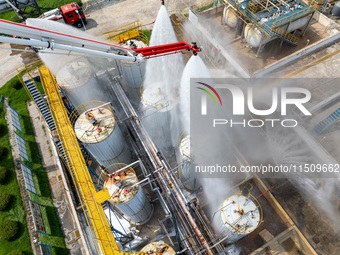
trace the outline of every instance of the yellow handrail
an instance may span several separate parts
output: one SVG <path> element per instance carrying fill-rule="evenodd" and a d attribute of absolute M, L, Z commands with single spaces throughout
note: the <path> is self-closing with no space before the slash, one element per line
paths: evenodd
<path fill-rule="evenodd" d="M 148 45 L 149 42 L 147 36 L 143 33 L 143 29 L 142 24 L 140 21 L 135 21 L 135 22 L 122 26 L 118 28 L 107 31 L 102 35 L 108 39 L 115 42 L 116 43 L 120 43 L 125 40 L 126 41 L 130 39 L 136 38 L 138 37 L 142 41 Z"/>
<path fill-rule="evenodd" d="M 62 142 L 67 161 L 68 166 L 75 184 L 78 190 L 82 206 L 92 234 L 96 248 L 99 254 L 114 254 L 112 255 L 125 254 L 120 252 L 116 242 L 112 231 L 103 209 L 101 205 L 98 204 L 95 197 L 96 189 L 94 185 L 82 154 L 74 132 L 61 98 L 55 79 L 45 65 L 40 68 L 40 73 L 45 91 L 48 98 L 50 108 L 58 131 L 59 137 Z"/>

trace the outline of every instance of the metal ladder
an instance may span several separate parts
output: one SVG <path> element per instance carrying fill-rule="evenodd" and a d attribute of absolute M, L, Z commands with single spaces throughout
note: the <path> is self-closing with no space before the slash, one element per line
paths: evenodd
<path fill-rule="evenodd" d="M 63 149 L 62 142 L 60 141 L 56 141 L 55 144 L 59 152 L 59 154 L 63 159 L 66 164 L 67 160 L 65 153 Z"/>
<path fill-rule="evenodd" d="M 32 99 L 36 104 L 36 105 L 44 119 L 47 125 L 51 131 L 56 129 L 56 127 L 50 111 L 47 104 L 33 79 L 30 79 L 23 82 Z"/>

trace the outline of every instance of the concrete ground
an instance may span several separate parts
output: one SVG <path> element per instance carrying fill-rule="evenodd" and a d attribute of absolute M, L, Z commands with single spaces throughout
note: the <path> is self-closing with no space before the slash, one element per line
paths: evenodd
<path fill-rule="evenodd" d="M 152 29 L 153 23 L 157 17 L 158 11 L 161 6 L 161 0 L 130 0 L 120 1 L 112 0 L 114 1 L 102 0 L 82 0 L 86 16 L 88 20 L 88 24 L 87 26 L 88 32 L 94 35 L 100 35 L 109 30 L 117 28 L 135 21 L 141 21 L 145 29 Z M 165 1 L 165 5 L 170 15 L 176 12 L 180 12 L 184 9 L 197 3 L 202 2 L 201 0 L 174 0 L 170 1 Z"/>
<path fill-rule="evenodd" d="M 269 186 L 274 185 L 276 198 L 286 211 L 299 229 L 303 232 L 307 239 L 320 255 L 332 255 L 338 254 L 340 247 L 339 231 L 327 217 L 323 212 L 313 205 L 313 202 L 307 199 L 299 193 L 292 183 L 287 180 L 277 179 L 262 179 Z M 325 199 L 330 199 L 329 197 L 325 197 Z"/>
<path fill-rule="evenodd" d="M 42 164 L 47 172 L 52 193 L 53 202 L 57 209 L 63 232 L 64 232 L 66 245 L 72 255 L 85 254 L 83 245 L 76 222 L 78 216 L 73 214 L 71 206 L 73 201 L 69 201 L 66 191 L 67 191 L 62 180 L 61 171 L 57 164 L 57 156 L 49 135 L 48 130 L 41 117 L 34 103 L 28 103 L 28 108 L 35 135 L 35 139 L 42 157 Z"/>

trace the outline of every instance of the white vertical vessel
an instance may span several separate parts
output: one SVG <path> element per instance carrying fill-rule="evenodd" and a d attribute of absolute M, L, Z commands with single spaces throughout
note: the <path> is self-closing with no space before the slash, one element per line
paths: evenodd
<path fill-rule="evenodd" d="M 71 62 L 65 64 L 58 72 L 56 76 L 57 83 L 63 90 L 73 105 L 75 107 L 92 100 L 106 101 L 105 96 L 101 89 L 93 71 L 92 70 L 90 64 L 86 58 L 82 57 L 76 59 Z"/>
<path fill-rule="evenodd" d="M 74 121 L 74 130 L 77 137 L 85 146 L 89 151 L 103 167 L 107 167 L 115 163 L 129 163 L 131 158 L 130 153 L 122 134 L 117 124 L 116 119 L 109 105 L 99 101 L 92 101 L 81 105 L 77 108 L 74 111 L 71 115 L 71 120 Z"/>
<path fill-rule="evenodd" d="M 114 173 L 105 179 L 104 188 L 107 188 L 111 196 L 109 202 L 111 203 L 130 220 L 138 224 L 144 224 L 151 218 L 152 214 L 152 207 L 144 192 L 142 188 L 138 183 L 138 179 L 134 171 L 131 167 L 123 170 L 118 170 L 126 165 L 123 164 L 114 164 L 105 169 L 106 172 L 112 172 Z"/>
<path fill-rule="evenodd" d="M 158 147 L 162 150 L 166 150 L 172 146 L 171 133 L 178 133 L 174 128 L 172 124 L 171 116 L 173 116 L 177 110 L 178 102 L 179 98 L 177 94 L 173 91 L 168 92 L 163 88 L 162 83 L 155 83 L 145 89 L 141 88 L 142 94 L 143 118 L 142 122 L 145 127 L 147 131 Z"/>
<path fill-rule="evenodd" d="M 262 209 L 258 201 L 251 195 L 245 196 L 240 193 L 231 196 L 224 201 L 219 209 L 215 214 L 212 223 L 217 233 L 221 239 L 225 238 L 224 242 L 229 244 L 235 242 L 254 231 L 260 224 L 262 220 L 263 216 Z"/>
<path fill-rule="evenodd" d="M 185 188 L 191 191 L 197 190 L 199 187 L 198 179 L 194 177 L 194 175 L 191 170 L 191 166 L 190 147 L 190 136 L 188 135 L 183 137 L 181 137 L 179 149 L 180 150 L 181 162 L 182 166 L 179 171 L 179 176 L 182 183 Z"/>

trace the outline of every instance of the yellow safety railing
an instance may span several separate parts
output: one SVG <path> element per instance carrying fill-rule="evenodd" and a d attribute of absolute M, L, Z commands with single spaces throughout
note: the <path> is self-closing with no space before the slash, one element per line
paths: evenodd
<path fill-rule="evenodd" d="M 96 194 L 97 192 L 92 179 L 88 170 L 77 140 L 60 95 L 55 79 L 45 65 L 40 68 L 40 73 L 44 89 L 47 96 L 49 104 L 57 129 L 61 141 L 66 155 L 68 168 L 71 172 L 74 182 L 76 185 L 83 209 L 91 231 L 98 254 L 114 254 L 112 255 L 125 254 L 120 252 L 116 242 L 112 231 L 103 209 L 101 205 L 97 201 Z"/>
<path fill-rule="evenodd" d="M 143 29 L 142 24 L 140 21 L 136 21 L 128 24 L 112 30 L 110 30 L 102 34 L 108 39 L 116 43 L 120 43 L 131 39 L 138 38 L 142 41 L 148 45 L 149 41 L 148 42 L 148 37 L 143 33 Z"/>
<path fill-rule="evenodd" d="M 297 45 L 297 44 L 299 40 L 299 38 L 285 30 L 280 27 L 278 27 L 272 30 L 278 35 L 278 36 L 287 41 L 295 45 Z"/>

